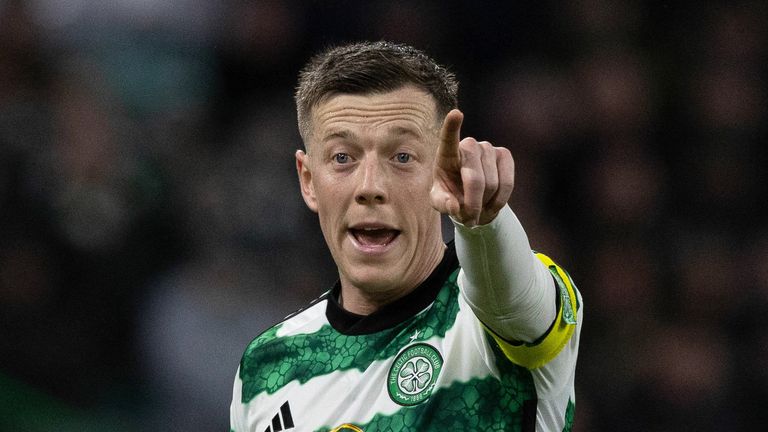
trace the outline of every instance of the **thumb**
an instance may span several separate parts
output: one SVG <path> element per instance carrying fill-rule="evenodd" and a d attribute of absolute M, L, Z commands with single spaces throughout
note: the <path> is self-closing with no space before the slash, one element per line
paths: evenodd
<path fill-rule="evenodd" d="M 434 182 L 430 194 L 430 202 L 433 208 L 442 214 L 457 215 L 460 210 L 460 205 L 458 199 L 451 193 L 439 184 L 440 183 Z"/>

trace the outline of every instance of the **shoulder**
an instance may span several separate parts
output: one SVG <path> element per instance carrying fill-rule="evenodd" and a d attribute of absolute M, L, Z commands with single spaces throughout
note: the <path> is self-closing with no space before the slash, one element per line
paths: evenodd
<path fill-rule="evenodd" d="M 244 360 L 250 356 L 261 347 L 269 344 L 274 341 L 282 338 L 300 333 L 310 333 L 316 330 L 326 323 L 325 311 L 328 293 L 325 293 L 305 306 L 293 312 L 280 321 L 265 330 L 251 341 L 248 345 L 243 356 Z"/>
<path fill-rule="evenodd" d="M 317 331 L 327 324 L 325 313 L 326 301 L 321 297 L 306 307 L 288 316 L 282 321 L 267 329 L 249 343 L 243 354 L 239 364 L 237 381 L 240 385 L 241 400 L 246 403 L 263 391 L 273 392 L 283 386 L 288 378 L 284 371 L 303 356 L 301 334 L 309 334 Z"/>

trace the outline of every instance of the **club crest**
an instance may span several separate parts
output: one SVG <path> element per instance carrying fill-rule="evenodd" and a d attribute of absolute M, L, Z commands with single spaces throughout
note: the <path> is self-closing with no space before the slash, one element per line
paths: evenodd
<path fill-rule="evenodd" d="M 388 389 L 391 399 L 400 405 L 409 406 L 421 403 L 430 396 L 443 365 L 443 359 L 439 352 L 433 347 L 427 344 L 421 343 L 407 347 L 396 357 L 388 373 Z"/>

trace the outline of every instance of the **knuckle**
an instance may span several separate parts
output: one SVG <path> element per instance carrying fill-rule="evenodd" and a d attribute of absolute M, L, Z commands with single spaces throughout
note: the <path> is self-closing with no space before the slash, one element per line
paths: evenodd
<path fill-rule="evenodd" d="M 479 143 L 482 154 L 482 159 L 490 163 L 495 163 L 498 158 L 497 154 L 494 149 L 491 143 L 486 141 Z"/>
<path fill-rule="evenodd" d="M 503 188 L 505 190 L 512 190 L 514 186 L 514 178 L 511 176 L 507 175 L 499 179 L 499 188 Z"/>
<path fill-rule="evenodd" d="M 492 193 L 499 189 L 500 183 L 498 177 L 493 177 L 491 178 L 486 179 L 485 186 L 485 190 L 490 192 Z"/>
<path fill-rule="evenodd" d="M 463 151 L 474 154 L 479 152 L 479 148 L 478 143 L 473 137 L 468 137 L 463 139 L 460 143 L 460 147 Z"/>
<path fill-rule="evenodd" d="M 462 180 L 467 187 L 472 190 L 484 189 L 485 179 L 480 173 L 472 171 L 473 172 L 468 172 L 463 176 Z"/>
<path fill-rule="evenodd" d="M 494 152 L 493 148 L 494 149 L 493 145 L 489 142 L 487 141 L 483 141 L 478 143 L 484 152 L 492 153 Z"/>

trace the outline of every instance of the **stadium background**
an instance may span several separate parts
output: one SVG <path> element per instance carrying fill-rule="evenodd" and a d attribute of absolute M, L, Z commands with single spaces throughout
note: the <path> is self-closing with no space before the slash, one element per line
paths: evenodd
<path fill-rule="evenodd" d="M 336 277 L 314 217 L 301 202 L 291 156 L 300 145 L 291 98 L 299 67 L 319 48 L 343 41 L 388 39 L 420 46 L 459 75 L 465 132 L 511 148 L 517 164 L 517 185 L 512 202 L 537 250 L 546 251 L 570 271 L 585 296 L 586 317 L 577 377 L 577 431 L 747 431 L 768 425 L 768 334 L 764 331 L 768 308 L 767 121 L 768 9 L 764 2 L 658 2 L 591 0 L 506 3 L 486 1 L 377 2 L 150 0 L 0 0 L 0 431 L 75 431 L 226 430 L 232 378 L 244 346 L 262 329 L 329 287 Z"/>

